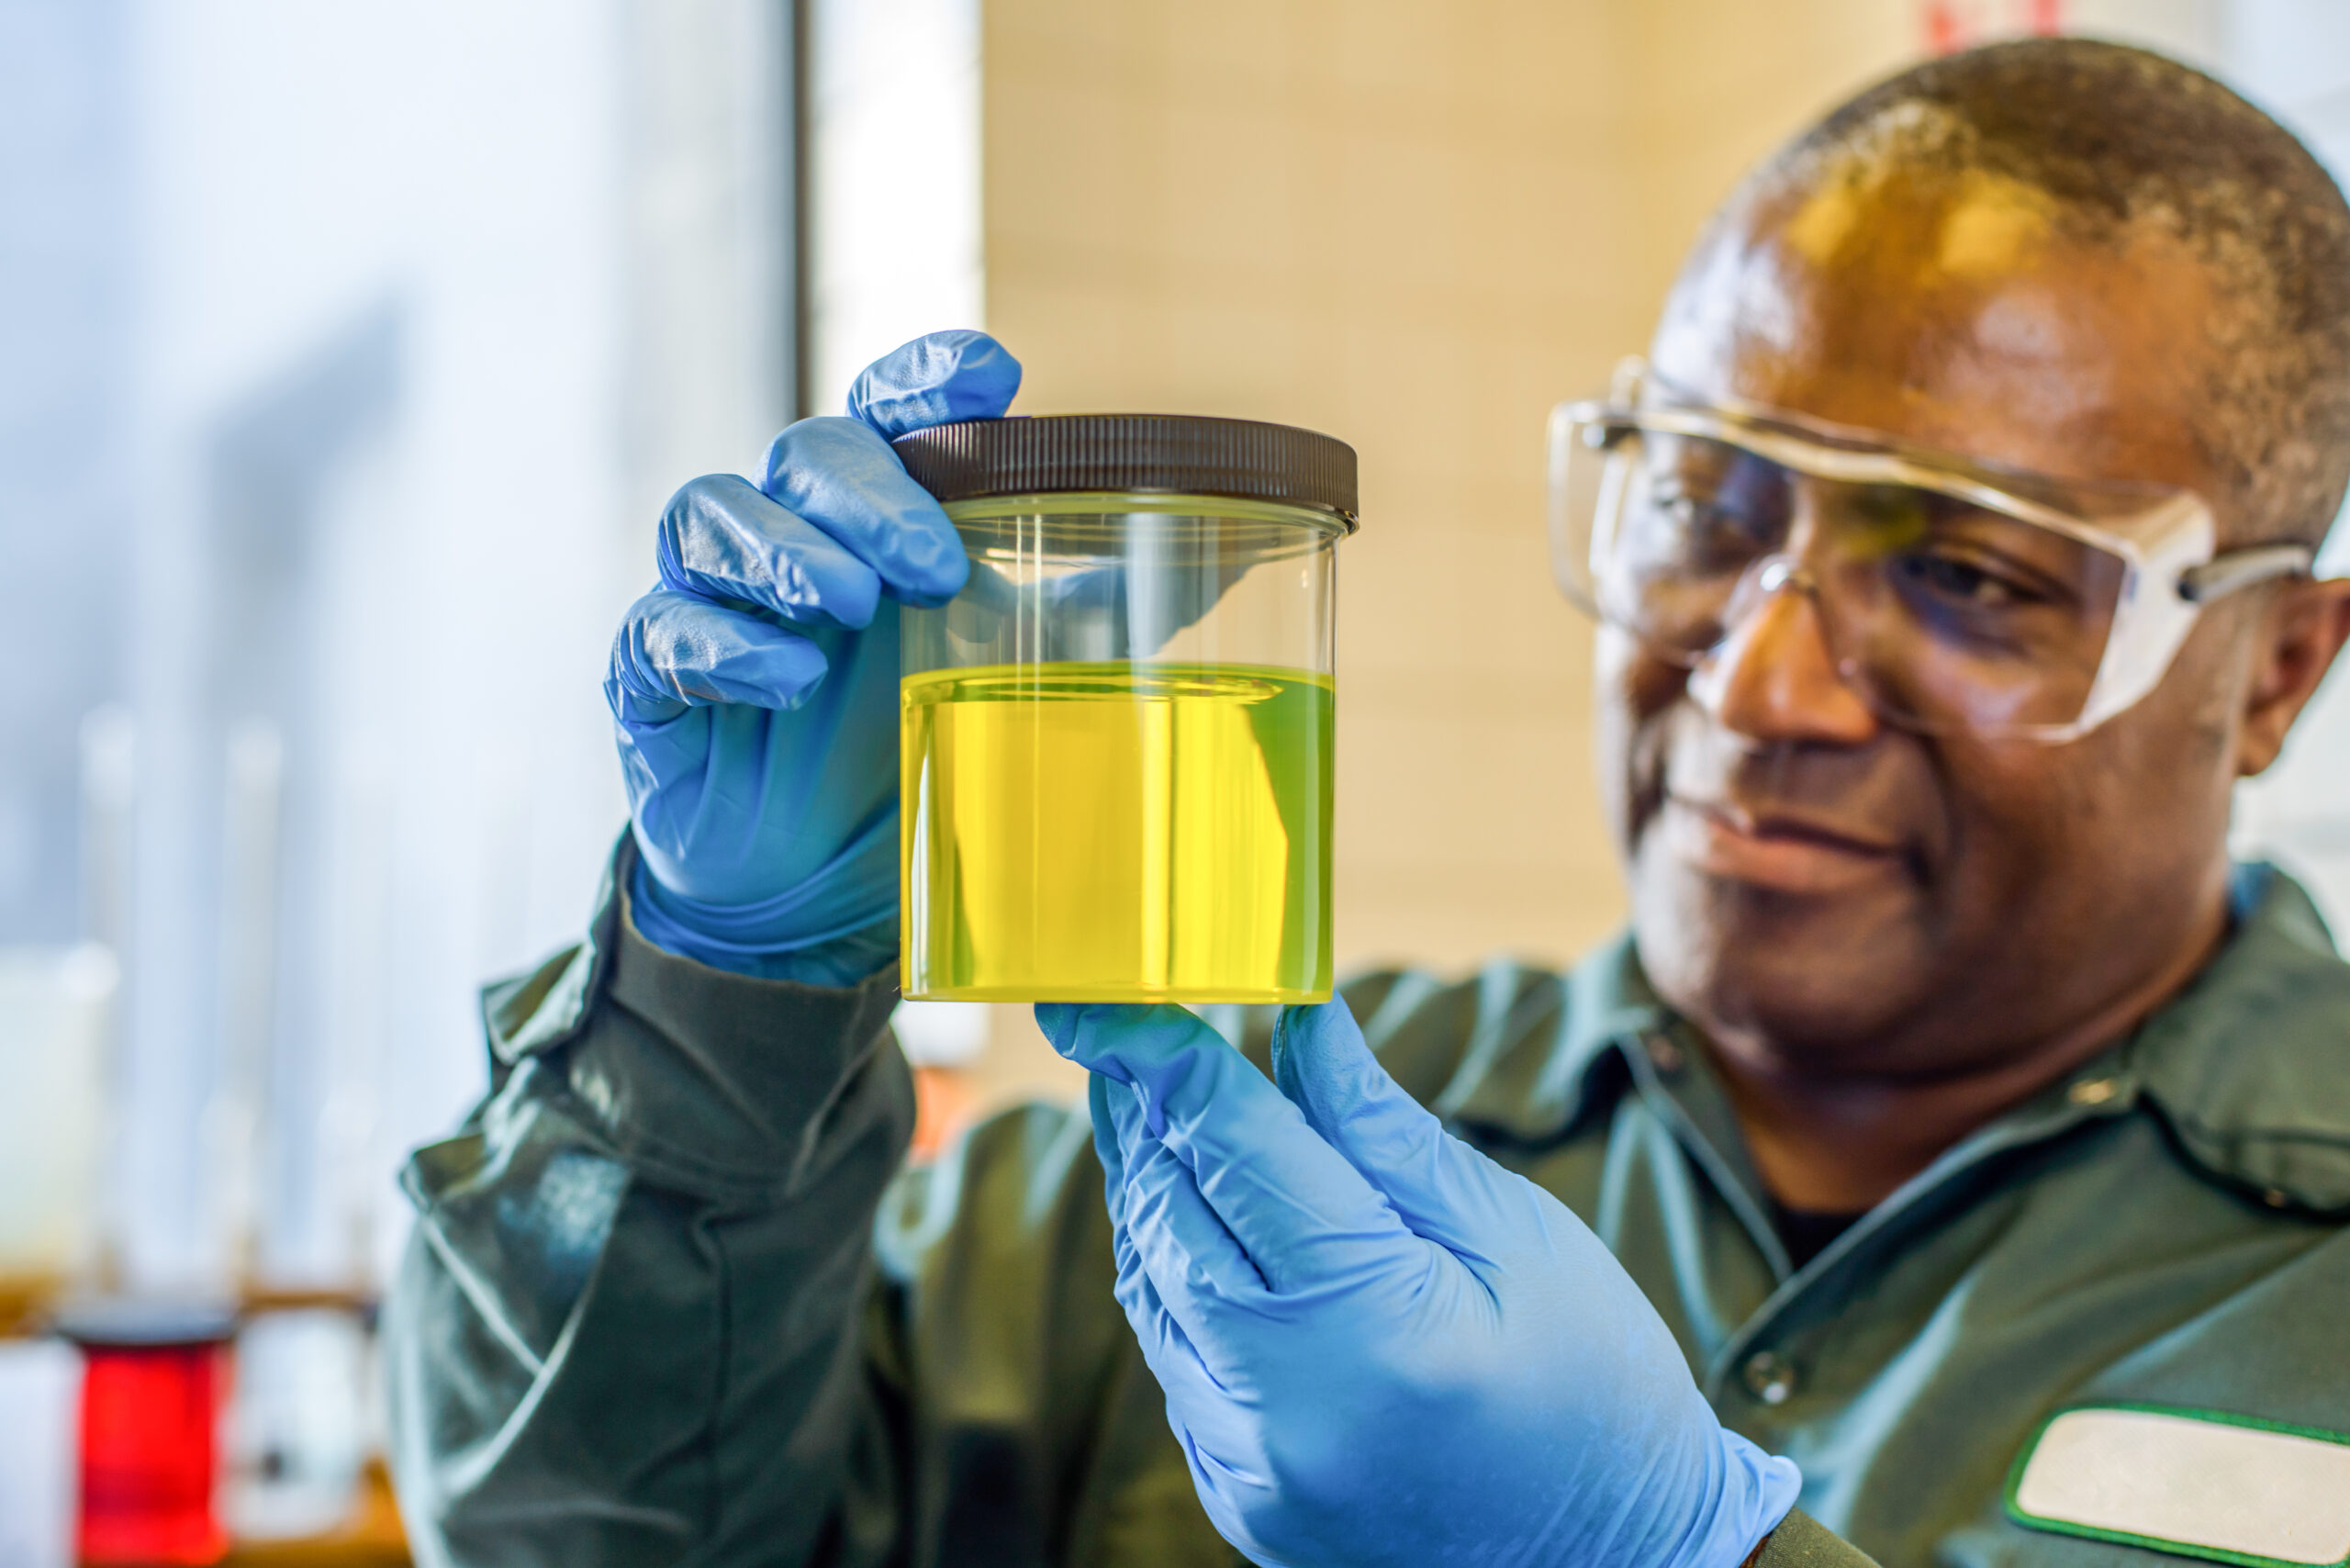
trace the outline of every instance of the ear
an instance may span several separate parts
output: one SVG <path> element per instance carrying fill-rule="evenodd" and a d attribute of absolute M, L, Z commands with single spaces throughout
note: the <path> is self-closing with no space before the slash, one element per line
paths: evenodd
<path fill-rule="evenodd" d="M 2258 622 L 2237 745 L 2236 767 L 2239 777 L 2251 777 L 2265 771 L 2276 759 L 2290 728 L 2321 683 L 2350 633 L 2350 578 L 2289 583 L 2274 597 Z"/>

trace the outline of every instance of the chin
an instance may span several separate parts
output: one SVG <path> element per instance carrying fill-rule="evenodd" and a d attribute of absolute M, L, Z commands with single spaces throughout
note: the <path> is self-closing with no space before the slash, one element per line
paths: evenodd
<path fill-rule="evenodd" d="M 1793 1056 L 1818 1061 L 1856 1061 L 1874 1051 L 1913 1002 L 1918 981 L 1933 963 L 1915 884 L 1893 879 L 1825 892 L 1793 892 L 1712 874 L 1655 851 L 1651 845 L 1636 859 L 1632 882 L 1632 924 L 1643 968 L 1663 1001 L 1708 1033 L 1747 1036 Z"/>

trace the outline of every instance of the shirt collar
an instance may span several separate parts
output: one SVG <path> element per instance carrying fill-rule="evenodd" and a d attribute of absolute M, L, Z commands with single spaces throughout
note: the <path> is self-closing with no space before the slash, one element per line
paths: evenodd
<path fill-rule="evenodd" d="M 1594 1070 L 1670 1023 L 1672 1017 L 1651 988 L 1628 932 L 1615 936 L 1508 1018 L 1483 1049 L 1473 1047 L 1434 1108 L 1446 1116 L 1525 1144 L 1548 1141 L 1561 1135 L 1580 1117 L 1591 1097 Z M 1490 969 L 1481 982 L 1495 978 Z"/>
<path fill-rule="evenodd" d="M 2309 896 L 2290 877 L 2270 865 L 2239 866 L 2232 886 L 2234 932 L 2201 974 L 2114 1050 L 2078 1075 L 2097 1080 L 2088 1091 L 2068 1081 L 2042 1096 L 2053 1104 L 2094 1108 L 2113 1114 L 2146 1103 L 2171 1126 L 2183 1156 L 2198 1170 L 2273 1205 L 2331 1212 L 2350 1210 L 2350 972 Z M 1437 1103 L 1451 1118 L 1522 1143 L 1547 1142 L 1564 1134 L 1602 1095 L 1599 1068 L 1663 1035 L 1677 1022 L 1652 991 L 1628 933 L 1608 941 L 1472 1053 Z"/>
<path fill-rule="evenodd" d="M 2208 1175 L 2247 1190 L 2273 1206 L 2334 1212 L 2350 1210 L 2350 973 L 2312 901 L 2295 880 L 2271 865 L 2239 866 L 2231 890 L 2236 930 L 2210 965 L 2179 996 L 2147 1020 L 2121 1053 L 2121 1066 L 2171 1127 L 2183 1156 Z"/>

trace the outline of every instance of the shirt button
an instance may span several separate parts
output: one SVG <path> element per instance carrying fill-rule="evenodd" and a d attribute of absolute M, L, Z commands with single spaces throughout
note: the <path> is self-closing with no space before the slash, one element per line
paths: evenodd
<path fill-rule="evenodd" d="M 1795 1392 L 1796 1381 L 1794 1366 L 1781 1357 L 1768 1350 L 1757 1352 L 1746 1360 L 1741 1368 L 1742 1379 L 1751 1394 L 1764 1406 L 1774 1406 L 1783 1405 Z"/>
<path fill-rule="evenodd" d="M 1684 1064 L 1683 1053 L 1678 1046 L 1663 1036 L 1650 1036 L 1648 1043 L 1648 1054 L 1652 1066 L 1660 1074 L 1670 1075 L 1679 1072 Z"/>
<path fill-rule="evenodd" d="M 2068 1097 L 2074 1103 L 2083 1105 L 2098 1105 L 2111 1100 L 2119 1091 L 2118 1081 L 2111 1078 L 2097 1078 L 2076 1081 L 2069 1089 Z"/>

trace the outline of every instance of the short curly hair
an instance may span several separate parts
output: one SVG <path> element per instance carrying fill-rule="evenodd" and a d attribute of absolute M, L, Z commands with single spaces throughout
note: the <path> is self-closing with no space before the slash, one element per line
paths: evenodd
<path fill-rule="evenodd" d="M 2166 229 L 2210 267 L 2221 317 L 2211 323 L 2216 368 L 2198 434 L 2209 456 L 2230 479 L 2244 536 L 2321 541 L 2341 507 L 2350 475 L 2350 207 L 2333 178 L 2292 133 L 2213 78 L 2158 54 L 2108 42 L 2066 37 L 2000 43 L 1921 63 L 1859 94 L 1780 149 L 1749 177 L 1745 194 L 1807 185 L 1855 162 L 2002 175 L 2045 192 L 2065 223 L 2090 239 L 2147 223 Z"/>

